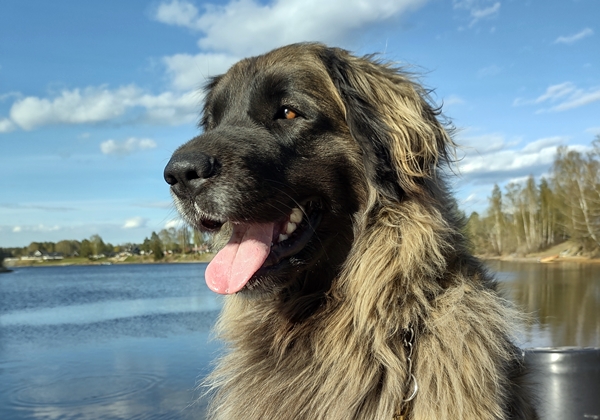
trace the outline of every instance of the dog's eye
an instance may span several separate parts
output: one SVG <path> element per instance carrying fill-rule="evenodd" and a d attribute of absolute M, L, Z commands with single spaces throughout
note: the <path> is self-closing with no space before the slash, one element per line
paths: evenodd
<path fill-rule="evenodd" d="M 292 119 L 296 118 L 297 115 L 296 114 L 294 111 L 288 108 L 285 108 L 284 110 L 284 114 L 286 119 Z"/>
<path fill-rule="evenodd" d="M 290 108 L 291 107 L 283 106 L 278 111 L 275 117 L 277 119 L 285 119 L 289 120 L 297 118 L 298 116 L 297 112 Z"/>

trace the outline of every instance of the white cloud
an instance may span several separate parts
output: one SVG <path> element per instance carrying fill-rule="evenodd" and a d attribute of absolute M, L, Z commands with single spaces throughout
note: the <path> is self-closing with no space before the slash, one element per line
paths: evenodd
<path fill-rule="evenodd" d="M 137 228 L 146 227 L 147 221 L 145 218 L 139 217 L 132 217 L 134 218 L 127 219 L 123 225 L 123 229 L 133 229 Z"/>
<path fill-rule="evenodd" d="M 474 201 L 477 200 L 477 194 L 473 193 L 470 194 L 470 195 L 465 198 L 462 202 L 465 203 L 469 203 Z"/>
<path fill-rule="evenodd" d="M 594 31 L 590 28 L 585 28 L 577 33 L 572 35 L 566 36 L 559 36 L 554 42 L 554 44 L 571 44 L 575 42 L 585 38 L 593 35 Z"/>
<path fill-rule="evenodd" d="M 465 103 L 464 99 L 457 95 L 449 95 L 449 96 L 443 99 L 443 105 L 446 106 L 460 105 Z"/>
<path fill-rule="evenodd" d="M 173 0 L 158 7 L 154 17 L 160 22 L 186 27 L 205 34 L 197 43 L 202 50 L 226 52 L 238 56 L 245 56 L 259 53 L 278 46 L 300 41 L 321 41 L 331 43 L 339 43 L 348 35 L 359 28 L 395 17 L 419 7 L 428 0 L 382 0 L 375 2 L 369 2 L 362 0 L 333 0 L 326 2 L 319 0 L 274 0 L 266 4 L 262 4 L 253 0 L 232 0 L 224 5 L 206 4 L 202 13 L 190 2 Z"/>
<path fill-rule="evenodd" d="M 90 87 L 83 89 L 65 90 L 57 97 L 51 100 L 37 97 L 27 97 L 16 102 L 12 106 L 10 112 L 11 120 L 27 131 L 43 125 L 64 123 L 69 124 L 94 123 L 110 120 L 122 115 L 127 108 L 135 105 L 135 100 L 140 94 L 139 88 L 129 85 L 112 91 L 104 86 L 98 87 Z"/>
<path fill-rule="evenodd" d="M 552 137 L 544 138 L 532 142 L 526 145 L 522 150 L 523 153 L 537 153 L 548 147 L 555 147 L 560 145 L 564 143 L 566 139 L 563 137 L 557 136 Z"/>
<path fill-rule="evenodd" d="M 478 20 L 496 15 L 499 12 L 501 5 L 498 1 L 491 6 L 486 8 L 480 9 L 475 9 L 471 10 L 471 15 L 473 18 L 475 23 Z"/>
<path fill-rule="evenodd" d="M 166 222 L 165 225 L 165 229 L 173 228 L 177 228 L 177 229 L 185 225 L 185 224 L 182 219 L 178 218 L 174 219 L 172 219 Z"/>
<path fill-rule="evenodd" d="M 182 26 L 191 28 L 195 28 L 195 23 L 198 17 L 198 9 L 192 4 L 184 0 L 184 1 L 173 0 L 169 3 L 161 3 L 158 7 L 155 14 L 155 19 L 161 22 L 173 25 Z"/>
<path fill-rule="evenodd" d="M 131 137 L 121 143 L 111 139 L 101 143 L 100 148 L 103 154 L 110 155 L 119 155 L 121 156 L 131 154 L 135 152 L 155 148 L 157 143 L 154 140 L 145 138 L 142 139 Z"/>
<path fill-rule="evenodd" d="M 471 181 L 489 181 L 492 177 L 494 182 L 502 182 L 506 180 L 543 172 L 551 165 L 554 159 L 557 145 L 566 143 L 567 139 L 563 137 L 551 137 L 539 139 L 529 143 L 519 149 L 509 148 L 510 143 L 504 140 L 503 136 L 498 134 L 465 139 L 465 142 L 473 146 L 476 150 L 468 150 L 464 157 L 459 163 L 459 171 L 464 178 Z M 484 147 L 477 148 L 476 144 L 480 144 Z"/>
<path fill-rule="evenodd" d="M 59 212 L 61 213 L 75 210 L 75 208 L 60 205 L 56 205 L 45 203 L 27 203 L 23 204 L 17 203 L 0 203 L 0 208 L 5 208 L 13 211 L 15 210 L 20 212 L 23 211 L 33 210 L 34 211 L 55 212 Z"/>
<path fill-rule="evenodd" d="M 474 151 L 477 153 L 490 153 L 507 148 L 509 146 L 505 140 L 502 134 L 493 133 L 491 134 L 476 136 L 462 137 L 460 140 L 460 145 L 469 151 Z"/>
<path fill-rule="evenodd" d="M 6 133 L 12 131 L 16 128 L 15 124 L 10 120 L 6 118 L 2 118 L 4 119 L 0 119 L 0 133 Z"/>
<path fill-rule="evenodd" d="M 468 11 L 471 19 L 469 26 L 472 27 L 479 21 L 483 19 L 496 17 L 499 14 L 501 6 L 501 2 L 494 2 L 492 5 L 490 0 L 453 0 L 453 5 L 455 9 L 460 9 Z"/>
<path fill-rule="evenodd" d="M 238 58 L 232 55 L 224 54 L 209 54 L 192 55 L 188 54 L 179 54 L 163 58 L 168 74 L 171 76 L 173 88 L 180 90 L 198 89 L 210 77 L 224 73 L 228 68 L 236 62 Z"/>
<path fill-rule="evenodd" d="M 0 95 L 0 102 L 10 98 L 13 97 L 14 97 L 18 98 L 22 96 L 20 92 L 12 91 L 14 92 L 10 92 L 3 94 Z"/>
<path fill-rule="evenodd" d="M 520 98 L 515 99 L 513 106 L 533 105 L 546 103 L 555 104 L 549 108 L 538 109 L 537 113 L 550 112 L 559 112 L 587 105 L 600 100 L 600 87 L 595 87 L 586 89 L 581 89 L 571 82 L 565 82 L 560 84 L 549 86 L 544 94 L 533 100 L 527 100 Z"/>
<path fill-rule="evenodd" d="M 567 110 L 587 105 L 600 100 L 600 88 L 590 89 L 591 90 L 586 91 L 579 89 L 576 91 L 565 101 L 556 106 L 552 107 L 549 111 L 558 112 Z"/>
<path fill-rule="evenodd" d="M 156 95 L 150 94 L 133 85 L 129 85 L 112 90 L 104 86 L 62 91 L 58 96 L 51 98 L 27 97 L 19 100 L 12 105 L 10 112 L 10 120 L 2 120 L 2 125 L 10 128 L 17 124 L 21 129 L 29 130 L 48 125 L 57 124 L 85 124 L 105 122 L 116 119 L 125 115 L 127 111 L 137 108 L 145 109 L 145 113 L 141 116 L 136 117 L 136 121 L 154 124 L 164 123 L 171 124 L 179 124 L 195 121 L 200 107 L 201 93 L 192 91 L 180 93 L 166 92 Z"/>
<path fill-rule="evenodd" d="M 56 225 L 52 226 L 48 226 L 43 224 L 37 224 L 39 225 L 18 226 L 14 226 L 12 230 L 13 233 L 18 233 L 27 231 L 28 232 L 52 232 L 61 230 L 60 226 Z"/>
<path fill-rule="evenodd" d="M 530 168 L 542 165 L 549 165 L 553 160 L 557 148 L 553 147 L 551 148 L 545 148 L 536 153 L 526 153 L 522 151 L 510 150 L 499 151 L 491 155 L 481 155 L 470 157 L 466 157 L 460 165 L 460 172 L 463 174 L 472 175 L 486 173 L 504 173 L 508 174 L 517 171 L 521 172 L 523 171 L 527 172 Z"/>
<path fill-rule="evenodd" d="M 479 78 L 496 76 L 502 72 L 502 68 L 494 64 L 489 66 L 488 66 L 481 69 L 476 73 Z"/>
<path fill-rule="evenodd" d="M 141 106 L 145 107 L 147 111 L 143 118 L 144 122 L 152 124 L 180 124 L 193 122 L 198 119 L 203 92 L 197 91 L 190 91 L 182 93 L 165 92 L 159 95 L 151 95 L 147 94 L 139 97 L 137 103 Z"/>
<path fill-rule="evenodd" d="M 169 209 L 173 208 L 173 201 L 157 201 L 153 202 L 141 202 L 133 204 L 137 207 L 159 209 Z"/>
<path fill-rule="evenodd" d="M 600 135 L 600 126 L 598 127 L 591 127 L 585 130 L 585 132 L 591 134 L 595 136 L 598 135 Z"/>
<path fill-rule="evenodd" d="M 534 103 L 541 103 L 547 101 L 555 101 L 563 97 L 572 93 L 576 89 L 574 84 L 570 82 L 566 82 L 561 84 L 555 85 L 548 87 L 545 93 L 539 97 L 535 99 Z"/>

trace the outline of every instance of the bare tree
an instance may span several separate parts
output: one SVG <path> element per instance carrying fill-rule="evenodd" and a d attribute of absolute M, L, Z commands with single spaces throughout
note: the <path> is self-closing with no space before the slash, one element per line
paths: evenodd
<path fill-rule="evenodd" d="M 583 155 L 579 152 L 574 150 L 570 150 L 562 146 L 557 149 L 557 154 L 553 168 L 553 174 L 557 192 L 561 203 L 560 208 L 568 222 L 566 227 L 571 238 L 579 242 L 587 249 L 600 247 L 600 239 L 597 235 L 600 231 L 600 195 L 598 185 L 599 181 L 599 162 L 595 159 L 596 151 Z"/>
<path fill-rule="evenodd" d="M 503 250 L 503 239 L 505 223 L 504 216 L 502 209 L 502 193 L 497 184 L 495 184 L 490 198 L 489 199 L 490 204 L 488 213 L 493 222 L 493 227 L 491 233 L 491 239 L 494 251 L 498 254 L 502 254 Z"/>
<path fill-rule="evenodd" d="M 186 253 L 189 248 L 190 244 L 190 232 L 187 226 L 183 225 L 177 232 L 177 236 L 181 250 L 182 253 Z"/>
<path fill-rule="evenodd" d="M 539 213 L 540 217 L 541 241 L 540 246 L 543 248 L 549 247 L 555 243 L 557 239 L 558 220 L 556 202 L 556 195 L 545 178 L 542 178 L 539 185 L 539 200 L 540 206 Z"/>

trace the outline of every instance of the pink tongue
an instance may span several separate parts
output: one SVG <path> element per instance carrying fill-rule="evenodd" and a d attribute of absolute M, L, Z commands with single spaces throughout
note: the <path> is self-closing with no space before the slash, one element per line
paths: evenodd
<path fill-rule="evenodd" d="M 208 286 L 212 291 L 222 294 L 232 294 L 241 290 L 256 271 L 263 265 L 269 254 L 274 228 L 274 222 L 265 224 L 252 224 L 248 225 L 238 224 L 233 225 L 233 234 L 227 245 L 215 256 L 206 269 L 205 278 Z"/>

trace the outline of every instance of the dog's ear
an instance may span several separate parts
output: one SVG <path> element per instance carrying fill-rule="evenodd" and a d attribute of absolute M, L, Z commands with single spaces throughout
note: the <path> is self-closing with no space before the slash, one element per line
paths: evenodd
<path fill-rule="evenodd" d="M 210 128 L 213 123 L 212 119 L 208 112 L 207 107 L 214 95 L 214 90 L 217 85 L 223 78 L 224 74 L 219 75 L 210 77 L 204 85 L 203 89 L 205 96 L 203 103 L 202 115 L 198 125 L 200 127 L 205 129 Z"/>
<path fill-rule="evenodd" d="M 436 168 L 440 162 L 446 160 L 455 146 L 447 132 L 438 120 L 439 110 L 434 109 L 429 103 L 427 93 L 421 86 L 409 79 L 406 74 L 388 65 L 376 61 L 372 56 L 356 57 L 341 49 L 326 48 L 321 57 L 345 106 L 346 120 L 352 135 L 360 145 L 367 174 L 369 180 L 380 193 L 392 199 L 398 200 L 407 195 L 421 194 L 426 180 L 436 175 Z"/>

